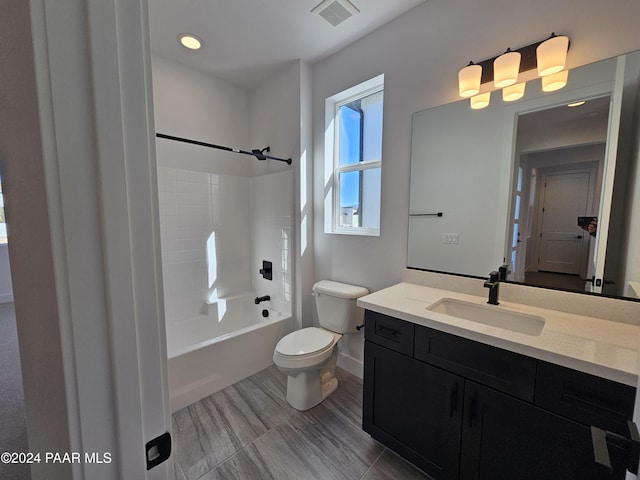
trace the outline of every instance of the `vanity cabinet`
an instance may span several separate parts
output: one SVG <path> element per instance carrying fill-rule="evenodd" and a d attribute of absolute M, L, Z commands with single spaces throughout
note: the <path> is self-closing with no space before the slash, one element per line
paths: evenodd
<path fill-rule="evenodd" d="M 635 389 L 518 354 L 414 324 L 368 310 L 365 315 L 365 354 L 363 428 L 376 439 L 415 464 L 436 480 L 494 480 L 500 478 L 524 480 L 582 480 L 625 479 L 626 451 L 624 446 L 610 443 L 608 447 L 614 472 L 603 471 L 594 461 L 590 425 L 622 434 L 633 409 Z"/>

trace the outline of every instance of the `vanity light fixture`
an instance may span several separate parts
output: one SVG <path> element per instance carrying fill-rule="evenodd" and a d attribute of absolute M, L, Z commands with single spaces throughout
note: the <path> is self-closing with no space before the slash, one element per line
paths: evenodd
<path fill-rule="evenodd" d="M 502 94 L 503 101 L 508 102 L 517 100 L 523 97 L 525 90 L 526 82 L 522 82 L 503 88 Z"/>
<path fill-rule="evenodd" d="M 200 38 L 193 34 L 187 33 L 179 34 L 177 38 L 179 43 L 184 47 L 190 50 L 198 50 L 202 48 L 204 42 Z"/>
<path fill-rule="evenodd" d="M 494 76 L 494 84 L 496 88 L 503 88 L 516 83 L 520 71 L 521 53 L 507 49 L 506 52 L 495 59 L 493 64 Z"/>
<path fill-rule="evenodd" d="M 481 109 L 485 108 L 489 105 L 490 101 L 491 92 L 487 92 L 482 94 L 476 95 L 470 98 L 470 105 L 472 109 Z"/>
<path fill-rule="evenodd" d="M 459 95 L 464 98 L 473 96 L 479 94 L 482 72 L 482 67 L 471 62 L 467 66 L 460 70 L 458 75 L 459 85 Z"/>
<path fill-rule="evenodd" d="M 560 72 L 565 68 L 567 53 L 569 45 L 569 38 L 566 36 L 557 36 L 553 32 L 550 38 L 542 42 L 536 49 L 536 55 L 538 75 L 542 77 Z"/>
<path fill-rule="evenodd" d="M 557 36 L 553 32 L 549 38 L 526 46 L 513 51 L 509 49 L 502 55 L 477 63 L 471 62 L 458 72 L 459 96 L 464 97 L 481 97 L 471 101 L 473 108 L 483 108 L 488 105 L 488 100 L 478 95 L 481 90 L 487 91 L 503 88 L 503 101 L 514 101 L 524 97 L 525 82 L 539 76 L 543 78 L 543 91 L 548 92 L 558 90 L 566 85 L 569 72 L 565 69 L 567 52 L 570 43 L 568 37 L 563 35 Z M 484 88 L 482 87 L 491 81 L 492 85 Z"/>
<path fill-rule="evenodd" d="M 568 79 L 568 70 L 565 70 L 549 75 L 542 77 L 542 90 L 545 92 L 551 92 L 556 91 L 566 86 Z"/>

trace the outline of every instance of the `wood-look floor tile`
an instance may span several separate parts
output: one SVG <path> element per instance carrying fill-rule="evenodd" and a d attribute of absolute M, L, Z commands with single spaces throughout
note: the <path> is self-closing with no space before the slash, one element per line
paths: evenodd
<path fill-rule="evenodd" d="M 177 462 L 174 461 L 174 480 L 186 480 L 186 478 Z"/>
<path fill-rule="evenodd" d="M 174 417 L 175 457 L 187 480 L 195 480 L 237 452 L 274 426 L 286 420 L 287 414 L 271 397 L 250 381 L 243 380 L 175 413 Z"/>
<path fill-rule="evenodd" d="M 343 418 L 345 420 L 360 428 L 362 424 L 362 399 L 353 396 L 340 389 L 340 383 L 338 389 L 321 403 L 321 404 Z"/>
<path fill-rule="evenodd" d="M 432 480 L 432 478 L 390 450 L 386 449 L 383 453 L 361 479 L 363 480 Z"/>
<path fill-rule="evenodd" d="M 336 375 L 339 380 L 338 390 L 316 407 L 304 412 L 298 412 L 286 402 L 286 376 L 273 366 L 173 414 L 176 480 L 429 480 L 428 476 L 379 444 L 361 429 L 362 405 L 362 381 L 348 372 L 338 369 Z"/>
<path fill-rule="evenodd" d="M 273 397 L 279 399 L 282 403 L 283 406 L 289 405 L 286 402 L 286 398 L 287 376 L 278 370 L 276 366 L 273 365 L 247 378 Z"/>
<path fill-rule="evenodd" d="M 304 412 L 300 412 L 289 419 L 290 423 L 298 430 L 299 434 L 310 441 L 319 454 L 325 457 L 327 462 L 332 464 L 338 468 L 350 478 L 360 478 L 378 457 L 384 448 L 361 429 L 360 425 L 347 421 L 340 413 L 335 411 L 326 400 L 313 408 Z"/>
<path fill-rule="evenodd" d="M 347 475 L 325 455 L 319 452 L 312 439 L 302 434 L 287 422 L 274 428 L 236 455 L 205 476 L 200 480 L 229 480 L 233 479 L 254 480 L 348 480 L 353 477 Z"/>
<path fill-rule="evenodd" d="M 184 473 L 184 478 L 194 479 L 208 471 L 213 467 L 207 461 L 207 455 L 206 448 L 200 439 L 206 435 L 199 426 L 199 422 L 194 423 L 192 417 L 198 415 L 195 404 L 194 405 L 184 408 L 176 412 L 172 415 L 172 421 L 173 451 L 174 461 L 179 469 Z"/>

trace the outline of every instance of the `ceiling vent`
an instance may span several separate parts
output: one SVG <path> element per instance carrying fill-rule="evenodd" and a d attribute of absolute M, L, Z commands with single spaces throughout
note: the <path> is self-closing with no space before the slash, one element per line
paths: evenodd
<path fill-rule="evenodd" d="M 348 0 L 324 0 L 310 11 L 312 13 L 316 13 L 326 20 L 328 22 L 335 27 L 353 15 L 359 13 L 359 9 Z"/>

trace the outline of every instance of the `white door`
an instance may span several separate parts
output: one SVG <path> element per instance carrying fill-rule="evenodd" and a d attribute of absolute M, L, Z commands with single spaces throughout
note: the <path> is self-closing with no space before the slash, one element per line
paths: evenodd
<path fill-rule="evenodd" d="M 587 172 L 547 174 L 544 179 L 542 216 L 539 247 L 538 270 L 559 273 L 579 275 L 584 269 L 586 265 L 586 248 L 585 233 L 577 224 L 577 217 L 587 215 L 589 206 L 591 178 L 591 172 Z"/>
<path fill-rule="evenodd" d="M 13 281 L 23 374 L 30 451 L 81 455 L 74 463 L 34 463 L 31 468 L 32 479 L 159 480 L 174 478 L 171 461 L 159 463 L 169 452 L 170 417 L 167 382 L 159 240 L 155 152 L 147 1 L 85 0 L 33 0 L 26 2 L 7 2 L 7 11 L 0 15 L 2 74 L 3 99 L 11 99 L 0 107 L 0 155 L 11 204 L 7 201 Z"/>

